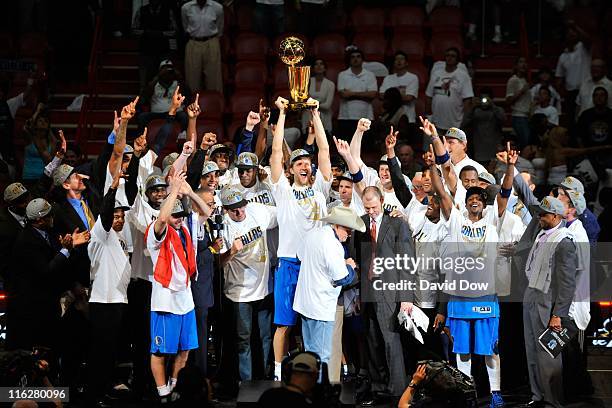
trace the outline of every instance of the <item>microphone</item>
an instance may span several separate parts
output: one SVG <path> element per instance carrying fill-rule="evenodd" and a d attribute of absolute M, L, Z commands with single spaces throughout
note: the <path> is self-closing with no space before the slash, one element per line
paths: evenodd
<path fill-rule="evenodd" d="M 217 214 L 214 216 L 213 227 L 213 238 L 216 240 L 220 235 L 220 230 L 221 232 L 224 228 L 223 219 L 224 218 L 222 214 Z"/>

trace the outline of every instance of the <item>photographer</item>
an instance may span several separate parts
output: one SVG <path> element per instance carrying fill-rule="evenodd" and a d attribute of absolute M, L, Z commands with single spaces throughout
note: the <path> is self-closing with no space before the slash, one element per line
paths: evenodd
<path fill-rule="evenodd" d="M 427 366 L 424 364 L 417 366 L 417 369 L 413 375 L 410 383 L 402 395 L 398 404 L 398 408 L 407 408 L 411 406 L 411 403 L 420 383 L 426 378 L 426 372 Z"/>
<path fill-rule="evenodd" d="M 489 88 L 482 88 L 479 96 L 472 105 L 473 107 L 464 116 L 462 127 L 471 137 L 470 145 L 473 146 L 472 158 L 487 167 L 489 160 L 496 155 L 497 147 L 502 141 L 502 126 L 505 119 L 505 114 L 503 108 L 496 106 L 493 100 L 492 90 Z"/>

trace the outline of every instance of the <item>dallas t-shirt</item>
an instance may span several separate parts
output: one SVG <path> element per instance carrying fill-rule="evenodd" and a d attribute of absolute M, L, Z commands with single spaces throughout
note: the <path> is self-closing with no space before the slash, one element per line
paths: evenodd
<path fill-rule="evenodd" d="M 471 78 L 463 70 L 457 69 L 450 73 L 445 70 L 434 72 L 426 89 L 426 95 L 432 98 L 432 112 L 431 119 L 439 128 L 448 129 L 451 127 L 460 127 L 463 120 L 463 100 L 474 96 L 472 86 Z"/>
<path fill-rule="evenodd" d="M 224 293 L 232 302 L 250 302 L 262 299 L 271 292 L 270 284 L 270 259 L 269 252 L 266 242 L 267 230 L 276 226 L 276 208 L 257 203 L 249 203 L 246 207 L 246 218 L 240 222 L 233 221 L 227 214 L 223 222 L 227 225 L 222 234 L 224 244 L 221 253 L 227 252 L 231 247 L 235 239 L 240 239 L 244 248 L 229 260 L 224 269 Z"/>
<path fill-rule="evenodd" d="M 130 211 L 126 212 L 126 222 L 131 232 L 134 251 L 132 255 L 131 263 L 132 267 L 132 278 L 135 278 L 152 281 L 153 269 L 153 264 L 151 260 L 151 256 L 144 240 L 144 234 L 147 227 L 159 217 L 159 210 L 152 208 L 146 200 L 141 192 L 136 195 L 135 201 Z"/>
<path fill-rule="evenodd" d="M 415 255 L 425 260 L 434 260 L 440 257 L 439 244 L 448 234 L 446 221 L 441 214 L 440 220 L 435 224 L 423 214 L 418 224 L 414 225 L 413 236 L 415 243 Z M 432 283 L 438 283 L 440 274 L 440 268 L 432 262 L 424 261 L 417 270 L 417 276 L 416 305 L 422 308 L 435 308 L 437 300 L 437 290 L 421 289 L 421 281 Z"/>

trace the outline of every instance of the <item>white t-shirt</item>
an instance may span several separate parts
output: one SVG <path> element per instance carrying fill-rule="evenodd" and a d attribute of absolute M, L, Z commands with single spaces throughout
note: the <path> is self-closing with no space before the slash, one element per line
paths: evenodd
<path fill-rule="evenodd" d="M 176 80 L 167 88 L 164 87 L 157 82 L 155 83 L 150 103 L 151 112 L 158 113 L 164 113 L 168 112 L 172 102 L 172 97 L 175 91 L 178 86 L 178 82 Z M 178 111 L 182 111 L 182 106 L 179 106 Z"/>
<path fill-rule="evenodd" d="M 315 183 L 311 186 L 303 187 L 291 186 L 283 173 L 277 183 L 272 183 L 272 191 L 277 207 L 277 216 L 279 227 L 279 240 L 278 257 L 296 258 L 299 247 L 303 245 L 303 240 L 305 233 L 314 228 L 322 225 L 321 218 L 327 215 L 327 195 L 331 187 L 332 179 L 325 181 L 323 176 L 319 170 L 315 177 Z"/>
<path fill-rule="evenodd" d="M 428 205 L 421 203 L 414 195 L 403 211 L 407 219 L 411 231 L 417 231 L 422 225 L 426 218 L 425 215 Z"/>
<path fill-rule="evenodd" d="M 351 201 L 348 207 L 355 211 L 358 216 L 361 216 L 365 214 L 365 210 L 362 202 L 354 188 L 353 190 Z M 327 205 L 328 211 L 334 207 L 345 206 L 340 199 L 336 199 Z"/>
<path fill-rule="evenodd" d="M 463 186 L 462 182 L 459 178 L 461 170 L 465 167 L 469 165 L 476 168 L 478 174 L 488 171 L 479 163 L 470 158 L 466 155 L 462 160 L 455 164 L 451 164 L 456 175 L 457 179 L 456 192 L 455 191 L 454 202 L 461 206 L 465 206 L 465 198 L 466 190 Z"/>
<path fill-rule="evenodd" d="M 300 272 L 298 279 L 293 306 L 293 310 L 307 318 L 323 321 L 335 321 L 336 306 L 341 287 L 333 287 L 333 282 L 346 277 L 348 273 L 344 257 L 344 250 L 342 245 L 335 235 L 331 226 L 325 226 L 313 228 L 303 237 L 303 243 L 298 250 L 298 256 L 301 261 Z"/>
<path fill-rule="evenodd" d="M 230 185 L 239 184 L 240 181 L 238 173 L 238 169 L 235 167 L 229 167 L 224 174 L 219 176 L 218 181 L 218 190 L 222 190 L 225 186 Z"/>
<path fill-rule="evenodd" d="M 241 222 L 234 221 L 226 214 L 224 221 L 225 226 L 222 235 L 224 243 L 221 253 L 228 252 L 236 238 L 240 238 L 244 246 L 226 265 L 224 269 L 224 293 L 232 302 L 250 302 L 262 299 L 272 291 L 269 286 L 270 258 L 266 242 L 267 230 L 276 226 L 276 207 L 255 203 L 249 203 L 246 207 L 246 218 Z"/>
<path fill-rule="evenodd" d="M 339 92 L 346 90 L 356 92 L 378 91 L 376 79 L 373 73 L 364 69 L 356 76 L 350 68 L 339 73 L 338 78 L 338 84 L 337 88 Z M 338 119 L 343 120 L 357 120 L 361 118 L 374 119 L 372 103 L 356 99 L 350 100 L 340 99 Z"/>
<path fill-rule="evenodd" d="M 430 80 L 425 92 L 427 96 L 432 98 L 432 112 L 431 119 L 434 124 L 440 128 L 445 129 L 452 127 L 460 127 L 463 120 L 463 100 L 474 96 L 472 86 L 471 78 L 463 71 L 459 69 L 455 69 L 451 74 L 445 70 L 439 71 L 435 71 Z"/>
<path fill-rule="evenodd" d="M 415 255 L 424 259 L 436 259 L 440 257 L 439 245 L 445 238 L 448 234 L 447 227 L 447 223 L 442 214 L 440 214 L 440 220 L 436 223 L 431 222 L 424 214 L 420 219 L 419 224 L 415 225 L 413 236 L 415 244 Z M 432 283 L 438 282 L 440 271 L 436 265 L 430 264 L 425 264 L 420 266 L 417 270 L 417 276 L 416 305 L 422 308 L 435 308 L 437 299 L 435 290 L 421 290 L 420 280 L 426 281 Z"/>
<path fill-rule="evenodd" d="M 99 216 L 91 231 L 91 239 L 87 248 L 89 257 L 91 262 L 90 277 L 93 282 L 91 286 L 91 294 L 89 302 L 102 303 L 128 303 L 127 294 L 127 288 L 130 281 L 131 273 L 131 269 L 129 261 L 127 244 L 123 234 L 117 232 L 111 228 L 109 232 L 105 231 Z"/>
<path fill-rule="evenodd" d="M 394 191 L 389 192 L 384 190 L 377 171 L 374 169 L 363 165 L 360 169 L 364 177 L 363 181 L 364 181 L 366 187 L 373 186 L 378 187 L 383 194 L 383 209 L 387 212 L 391 212 L 397 209 L 404 210 L 404 208 L 399 200 L 396 195 Z M 404 175 L 404 180 L 410 190 L 412 188 L 412 184 L 409 178 Z"/>
<path fill-rule="evenodd" d="M 523 234 L 526 228 L 520 217 L 507 210 L 506 210 L 501 219 L 500 217 L 497 230 L 499 238 L 499 242 L 507 244 L 519 241 Z M 501 256 L 497 258 L 496 277 L 496 288 L 498 296 L 508 296 L 511 292 L 511 272 L 512 258 Z"/>
<path fill-rule="evenodd" d="M 550 91 L 551 96 L 550 100 L 550 104 L 556 108 L 558 112 L 561 112 L 561 98 L 559 94 L 553 86 L 549 84 L 548 88 Z M 530 89 L 531 99 L 534 104 L 537 104 L 538 95 L 539 91 L 543 84 L 537 83 Z"/>
<path fill-rule="evenodd" d="M 152 281 L 153 269 L 153 265 L 150 254 L 144 239 L 144 234 L 148 226 L 158 218 L 159 214 L 159 210 L 153 209 L 148 203 L 142 192 L 136 195 L 135 201 L 130 211 L 126 212 L 126 223 L 128 223 L 132 238 L 134 251 L 131 258 L 132 270 L 132 278 L 135 278 Z"/>
<path fill-rule="evenodd" d="M 521 117 L 528 117 L 530 112 L 531 102 L 531 96 L 530 92 L 524 92 L 511 106 L 511 110 L 512 116 Z M 514 96 L 520 92 L 528 83 L 526 79 L 514 75 L 507 81 L 506 92 L 506 97 L 510 97 Z"/>
<path fill-rule="evenodd" d="M 539 113 L 544 114 L 546 117 L 548 122 L 557 126 L 559 125 L 559 115 L 557 110 L 554 106 L 550 105 L 547 105 L 549 106 L 542 108 L 544 107 L 539 106 L 534 109 L 534 114 Z"/>
<path fill-rule="evenodd" d="M 583 82 L 590 76 L 591 56 L 590 51 L 586 48 L 582 42 L 578 42 L 572 51 L 570 51 L 566 48 L 559 58 L 556 69 L 555 74 L 557 77 L 561 77 L 565 79 L 565 86 L 568 91 L 578 90 Z"/>
<path fill-rule="evenodd" d="M 187 285 L 186 289 L 176 291 L 162 286 L 156 279 L 152 278 L 151 311 L 166 312 L 172 313 L 178 315 L 183 315 L 194 309 L 194 304 L 189 280 L 185 271 L 179 261 L 172 263 L 174 277 L 175 273 L 181 281 L 186 281 Z M 150 253 L 153 266 L 157 263 L 158 258 L 161 246 L 167 235 L 167 228 L 173 228 L 167 225 L 163 235 L 159 241 L 155 236 L 154 225 L 151 225 L 150 230 L 147 236 L 147 248 Z M 194 248 L 193 256 L 196 256 L 196 248 Z M 189 235 L 187 238 L 192 239 Z"/>
<path fill-rule="evenodd" d="M 567 229 L 573 235 L 573 239 L 576 244 L 578 272 L 576 279 L 576 290 L 574 300 L 570 306 L 569 315 L 574 321 L 580 330 L 585 330 L 590 320 L 590 249 L 588 237 L 581 220 L 574 220 Z"/>
<path fill-rule="evenodd" d="M 380 87 L 379 91 L 382 95 L 388 88 L 396 88 L 405 87 L 405 95 L 411 95 L 416 99 L 418 96 L 419 81 L 417 76 L 407 71 L 404 75 L 400 76 L 396 74 L 392 74 L 385 77 Z M 404 104 L 407 109 L 409 122 L 413 124 L 416 120 L 415 109 L 415 99 L 411 102 Z"/>

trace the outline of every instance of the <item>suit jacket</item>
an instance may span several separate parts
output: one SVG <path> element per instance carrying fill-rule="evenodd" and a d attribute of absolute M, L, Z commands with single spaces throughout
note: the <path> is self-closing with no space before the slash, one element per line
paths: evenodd
<path fill-rule="evenodd" d="M 196 258 L 198 274 L 191 277 L 191 288 L 195 306 L 199 308 L 211 308 L 214 304 L 214 294 L 213 287 L 214 271 L 216 267 L 215 262 L 215 258 L 209 248 L 213 241 L 210 233 L 206 230 L 202 240 L 197 240 L 197 247 Z M 211 220 L 207 220 L 205 225 L 208 225 L 210 231 L 211 224 Z"/>
<path fill-rule="evenodd" d="M 23 229 L 21 225 L 9 211 L 5 206 L 0 209 L 0 277 L 6 278 L 10 265 L 12 247 L 18 235 Z"/>
<path fill-rule="evenodd" d="M 357 231 L 352 235 L 351 255 L 359 267 L 363 291 L 362 298 L 366 301 L 382 301 L 392 306 L 401 301 L 414 301 L 414 295 L 413 291 L 372 290 L 371 285 L 368 279 L 368 274 L 372 260 L 371 252 L 370 219 L 369 215 L 363 215 L 362 219 L 366 226 L 366 231 L 362 233 Z M 378 230 L 378 236 L 376 246 L 376 257 L 384 260 L 388 258 L 395 260 L 397 255 L 401 257 L 414 257 L 414 247 L 408 225 L 399 218 L 392 218 L 388 214 L 384 214 Z M 394 264 L 392 268 L 384 268 L 383 274 L 379 275 L 383 282 L 400 282 L 400 280 L 415 281 L 415 275 L 408 270 L 400 269 Z"/>

